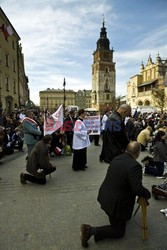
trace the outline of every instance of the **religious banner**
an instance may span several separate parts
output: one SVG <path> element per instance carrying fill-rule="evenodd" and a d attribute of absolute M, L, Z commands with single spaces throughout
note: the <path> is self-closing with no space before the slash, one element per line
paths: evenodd
<path fill-rule="evenodd" d="M 44 135 L 51 134 L 63 126 L 63 105 L 61 105 L 56 112 L 55 111 L 52 115 L 48 116 L 47 114 L 45 115 L 44 124 Z"/>
<path fill-rule="evenodd" d="M 83 121 L 87 129 L 87 130 L 91 130 L 92 132 L 88 135 L 100 135 L 101 126 L 100 125 L 100 116 L 98 115 L 94 116 L 87 116 L 86 119 L 85 117 Z"/>

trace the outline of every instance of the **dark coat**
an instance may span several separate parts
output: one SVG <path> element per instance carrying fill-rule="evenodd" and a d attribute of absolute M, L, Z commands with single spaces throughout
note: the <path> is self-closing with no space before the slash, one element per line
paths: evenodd
<path fill-rule="evenodd" d="M 129 143 L 124 122 L 122 118 L 118 112 L 114 112 L 108 119 L 106 123 L 106 124 L 103 136 L 103 141 L 102 156 L 102 160 L 103 160 L 108 163 L 110 163 L 113 158 L 118 155 L 124 152 L 128 143 Z"/>
<path fill-rule="evenodd" d="M 130 135 L 130 139 L 134 141 L 137 141 L 137 137 L 139 134 L 143 129 L 143 128 L 137 125 L 135 126 L 134 126 L 133 130 L 132 130 Z"/>
<path fill-rule="evenodd" d="M 131 119 L 129 119 L 126 124 L 126 129 L 127 131 L 128 137 L 130 140 L 130 136 L 132 131 L 134 127 L 134 124 Z"/>
<path fill-rule="evenodd" d="M 49 169 L 53 166 L 52 165 L 49 161 L 48 147 L 47 146 L 43 140 L 40 140 L 42 141 L 37 142 L 33 148 L 31 152 L 27 162 L 26 169 L 30 174 L 38 178 L 44 178 L 45 176 L 45 171 L 43 171 L 40 173 L 38 173 L 38 170 L 41 169 L 46 170 L 44 169 Z"/>
<path fill-rule="evenodd" d="M 76 119 L 68 115 L 64 121 L 64 129 L 67 134 L 73 133 L 74 125 L 75 125 Z"/>
<path fill-rule="evenodd" d="M 163 142 L 164 141 L 159 141 L 157 142 L 156 143 L 153 148 L 153 156 L 154 154 L 153 159 L 154 161 L 163 162 L 167 162 L 167 143 L 166 145 L 165 141 Z"/>
<path fill-rule="evenodd" d="M 135 197 L 138 196 L 148 198 L 150 198 L 150 193 L 147 189 L 143 187 L 142 182 L 142 167 L 137 161 L 133 159 L 131 155 L 124 153 L 114 158 L 111 163 L 109 167 L 105 178 L 99 190 L 98 200 L 101 205 L 101 207 L 109 216 L 125 220 L 127 220 L 131 218 L 135 202 Z"/>

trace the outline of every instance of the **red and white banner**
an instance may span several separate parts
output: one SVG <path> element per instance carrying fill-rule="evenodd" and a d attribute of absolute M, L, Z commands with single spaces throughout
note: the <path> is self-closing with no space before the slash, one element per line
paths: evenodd
<path fill-rule="evenodd" d="M 57 130 L 61 127 L 63 126 L 63 105 L 61 105 L 56 112 L 51 115 L 52 116 L 47 117 L 47 114 L 44 120 L 44 135 L 51 134 Z"/>
<path fill-rule="evenodd" d="M 7 40 L 8 37 L 13 34 L 13 30 L 11 26 L 9 24 L 8 26 L 4 24 L 2 24 L 0 28 L 0 29 L 3 33 L 6 40 Z"/>

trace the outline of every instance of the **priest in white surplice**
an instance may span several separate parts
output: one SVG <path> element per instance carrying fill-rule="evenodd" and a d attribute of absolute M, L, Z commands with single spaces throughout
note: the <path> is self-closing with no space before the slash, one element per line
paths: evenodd
<path fill-rule="evenodd" d="M 91 130 L 87 130 L 87 129 L 83 121 L 83 118 L 84 120 L 86 114 L 84 109 L 80 109 L 78 112 L 78 116 L 79 116 L 76 122 L 74 127 L 73 146 L 74 151 L 73 154 L 73 162 L 72 167 L 74 171 L 78 171 L 81 170 L 83 171 L 88 167 L 86 166 L 87 162 L 87 147 L 90 146 L 89 133 L 91 133 Z"/>

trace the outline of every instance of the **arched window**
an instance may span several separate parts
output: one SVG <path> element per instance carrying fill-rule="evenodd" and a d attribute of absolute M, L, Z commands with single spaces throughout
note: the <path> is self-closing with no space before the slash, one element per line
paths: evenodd
<path fill-rule="evenodd" d="M 138 101 L 138 106 L 143 106 L 143 102 L 142 101 Z"/>
<path fill-rule="evenodd" d="M 146 100 L 145 102 L 145 106 L 150 106 L 150 101 Z"/>
<path fill-rule="evenodd" d="M 104 90 L 109 90 L 109 86 L 108 77 L 106 77 L 105 86 L 104 85 Z"/>
<path fill-rule="evenodd" d="M 105 68 L 105 73 L 108 73 L 109 71 L 108 67 Z"/>

